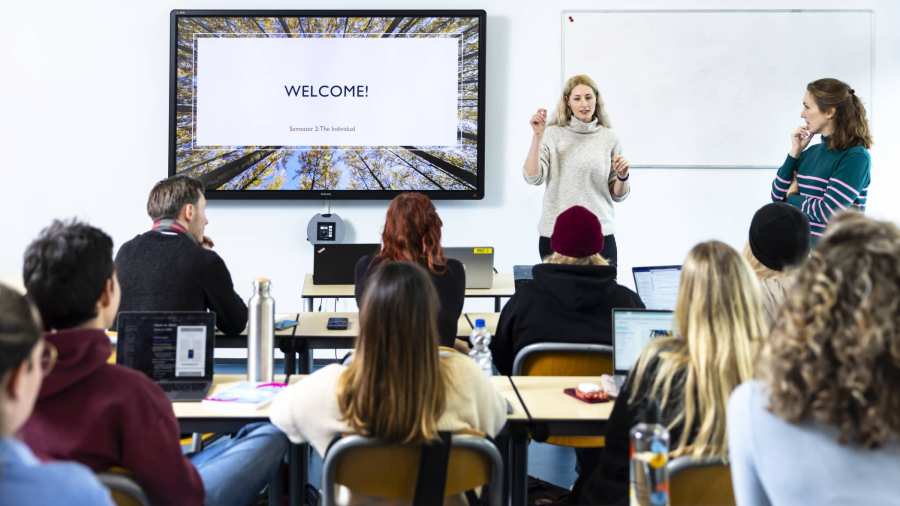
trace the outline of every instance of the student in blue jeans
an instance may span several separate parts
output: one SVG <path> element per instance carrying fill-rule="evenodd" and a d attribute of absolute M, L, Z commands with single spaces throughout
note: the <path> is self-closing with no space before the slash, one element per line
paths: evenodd
<path fill-rule="evenodd" d="M 126 469 L 143 489 L 153 504 L 178 505 L 245 505 L 253 501 L 276 471 L 288 446 L 286 437 L 269 424 L 254 424 L 190 457 L 183 455 L 179 444 L 180 430 L 171 405 L 160 387 L 141 372 L 108 363 L 111 352 L 110 341 L 105 331 L 114 319 L 119 304 L 120 290 L 113 263 L 111 238 L 100 230 L 84 223 L 56 221 L 26 249 L 23 273 L 25 285 L 44 322 L 46 340 L 58 349 L 57 365 L 44 381 L 32 416 L 21 431 L 23 439 L 41 457 L 57 460 L 75 460 L 98 472 L 118 467 Z"/>
<path fill-rule="evenodd" d="M 90 505 L 111 506 L 112 502 L 108 491 L 96 479 L 89 469 L 79 464 L 61 462 L 42 465 L 27 446 L 13 436 L 30 415 L 44 375 L 52 368 L 55 358 L 55 349 L 40 338 L 41 332 L 36 311 L 24 296 L 0 283 L 0 504 L 28 504 L 34 506 L 55 505 L 63 501 L 72 506 Z"/>

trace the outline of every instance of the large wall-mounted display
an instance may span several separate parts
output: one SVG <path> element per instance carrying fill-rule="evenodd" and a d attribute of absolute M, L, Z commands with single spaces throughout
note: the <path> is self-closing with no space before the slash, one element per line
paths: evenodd
<path fill-rule="evenodd" d="M 433 198 L 480 199 L 484 193 L 484 125 L 485 11 L 204 11 L 174 10 L 171 15 L 170 120 L 169 174 L 188 174 L 204 181 L 209 198 L 351 198 L 374 199 L 391 198 L 401 191 L 423 191 Z"/>

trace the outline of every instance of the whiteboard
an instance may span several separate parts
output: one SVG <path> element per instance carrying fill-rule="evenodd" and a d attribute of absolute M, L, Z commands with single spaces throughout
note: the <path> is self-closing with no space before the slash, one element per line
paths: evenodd
<path fill-rule="evenodd" d="M 589 74 L 597 83 L 624 152 L 634 166 L 719 167 L 769 167 L 781 164 L 790 146 L 789 133 L 803 122 L 799 116 L 806 83 L 824 77 L 834 77 L 849 83 L 863 101 L 871 118 L 872 102 L 874 15 L 868 10 L 825 11 L 744 11 L 563 11 L 562 16 L 562 81 L 575 74 Z"/>

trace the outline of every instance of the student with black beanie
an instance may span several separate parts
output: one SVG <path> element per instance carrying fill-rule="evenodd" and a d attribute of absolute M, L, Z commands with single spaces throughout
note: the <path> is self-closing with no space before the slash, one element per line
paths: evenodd
<path fill-rule="evenodd" d="M 754 214 L 749 231 L 748 242 L 744 249 L 744 256 L 750 263 L 760 282 L 762 293 L 764 316 L 768 325 L 772 324 L 784 299 L 786 290 L 793 284 L 792 269 L 804 261 L 808 255 L 810 226 L 807 218 L 800 210 L 788 204 L 778 202 L 765 205 Z"/>

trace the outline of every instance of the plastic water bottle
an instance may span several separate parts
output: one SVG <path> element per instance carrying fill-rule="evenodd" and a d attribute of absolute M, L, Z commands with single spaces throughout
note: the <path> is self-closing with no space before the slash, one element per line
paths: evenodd
<path fill-rule="evenodd" d="M 270 282 L 269 278 L 259 277 L 253 283 L 253 293 L 248 303 L 248 380 L 254 382 L 273 382 L 274 359 L 273 355 L 274 341 L 275 302 L 270 293 Z"/>
<path fill-rule="evenodd" d="M 629 502 L 631 506 L 669 506 L 669 487 L 667 469 L 669 450 L 670 436 L 666 427 L 658 423 L 658 411 L 654 403 L 646 422 L 639 423 L 630 430 L 630 473 Z"/>
<path fill-rule="evenodd" d="M 492 337 L 490 331 L 486 328 L 485 319 L 476 319 L 474 328 L 469 339 L 472 345 L 469 355 L 486 375 L 493 376 L 492 356 L 489 348 Z"/>

